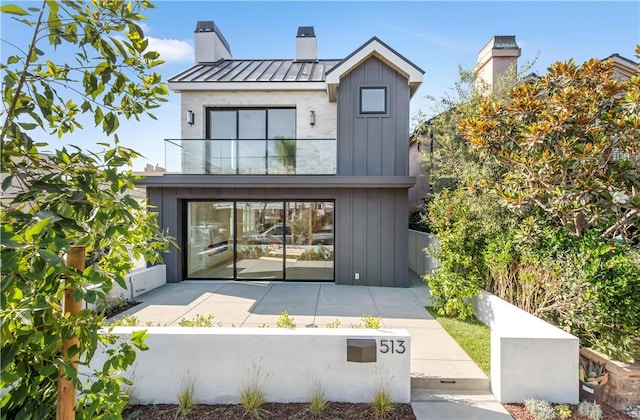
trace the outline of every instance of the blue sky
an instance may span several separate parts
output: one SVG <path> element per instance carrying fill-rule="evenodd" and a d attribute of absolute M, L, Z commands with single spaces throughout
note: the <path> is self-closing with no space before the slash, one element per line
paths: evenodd
<path fill-rule="evenodd" d="M 442 97 L 456 82 L 458 65 L 471 69 L 476 60 L 478 52 L 493 35 L 515 35 L 522 52 L 519 63 L 531 62 L 538 56 L 532 70 L 542 74 L 551 63 L 572 58 L 579 64 L 591 57 L 604 58 L 615 53 L 634 60 L 635 45 L 640 43 L 640 2 L 561 2 L 549 1 L 527 2 L 438 2 L 434 1 L 388 2 L 353 1 L 289 2 L 155 1 L 156 8 L 146 12 L 145 33 L 166 63 L 156 70 L 166 79 L 193 65 L 193 31 L 198 20 L 213 20 L 227 39 L 234 58 L 293 58 L 295 54 L 295 34 L 298 26 L 315 26 L 319 58 L 343 58 L 375 35 L 424 70 L 424 83 L 412 100 L 411 109 L 414 115 L 418 110 L 432 114 L 431 105 L 423 98 L 427 95 Z M 164 165 L 164 138 L 180 138 L 180 97 L 172 93 L 168 102 L 155 112 L 159 121 L 145 120 L 141 123 L 123 123 L 118 135 L 122 143 L 144 154 L 146 158 L 135 162 L 135 169 L 141 169 L 145 163 Z M 82 132 L 61 140 L 89 148 L 105 138 L 100 131 L 87 124 Z M 2 38 L 23 44 L 24 34 L 18 25 L 2 15 Z M 12 51 L 6 44 L 1 43 L 3 62 Z M 51 145 L 62 141 L 55 139 L 48 139 Z"/>

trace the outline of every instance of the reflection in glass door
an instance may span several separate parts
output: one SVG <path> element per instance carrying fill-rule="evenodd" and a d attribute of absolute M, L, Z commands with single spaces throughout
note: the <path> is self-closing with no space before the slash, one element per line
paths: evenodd
<path fill-rule="evenodd" d="M 284 215 L 282 202 L 262 202 L 249 201 L 236 203 L 237 242 L 236 255 L 236 279 L 264 279 L 281 280 L 285 277 L 283 273 L 284 255 Z"/>
<path fill-rule="evenodd" d="M 334 281 L 334 201 L 306 201 L 294 202 L 272 201 L 239 201 L 235 202 L 188 202 L 187 207 L 187 235 L 186 269 L 188 278 L 255 280 L 260 279 L 306 281 Z"/>
<path fill-rule="evenodd" d="M 287 243 L 286 257 L 287 255 L 286 280 L 321 280 L 332 281 L 334 274 L 333 264 L 334 256 L 333 202 L 312 202 L 286 202 L 288 228 L 290 232 L 290 239 Z"/>
<path fill-rule="evenodd" d="M 186 261 L 188 277 L 193 278 L 204 278 L 233 279 L 233 231 L 234 227 L 233 212 L 233 202 L 189 202 L 187 208 L 187 245 L 186 249 L 187 257 Z"/>

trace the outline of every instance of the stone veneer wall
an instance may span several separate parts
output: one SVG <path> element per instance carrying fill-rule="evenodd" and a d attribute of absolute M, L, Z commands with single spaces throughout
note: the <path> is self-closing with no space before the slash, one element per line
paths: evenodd
<path fill-rule="evenodd" d="M 630 406 L 640 405 L 640 361 L 633 364 L 627 364 L 609 359 L 605 356 L 593 350 L 581 347 L 580 352 L 582 356 L 595 361 L 606 363 L 606 369 L 609 374 L 608 382 L 605 386 L 604 395 L 604 402 L 619 410 L 624 410 Z"/>

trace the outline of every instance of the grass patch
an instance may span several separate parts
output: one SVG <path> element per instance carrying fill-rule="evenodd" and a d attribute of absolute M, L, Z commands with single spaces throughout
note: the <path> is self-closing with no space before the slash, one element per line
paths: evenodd
<path fill-rule="evenodd" d="M 425 307 L 431 314 L 442 326 L 445 330 L 460 346 L 480 368 L 487 376 L 490 376 L 490 328 L 474 318 L 464 321 L 446 316 L 437 314 L 437 311 L 432 307 Z"/>

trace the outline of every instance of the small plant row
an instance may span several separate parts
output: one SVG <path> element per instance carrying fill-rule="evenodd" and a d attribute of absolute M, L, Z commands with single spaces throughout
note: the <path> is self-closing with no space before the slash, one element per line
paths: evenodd
<path fill-rule="evenodd" d="M 543 400 L 527 399 L 525 402 L 525 407 L 529 414 L 536 420 L 553 420 L 558 419 L 563 420 L 571 418 L 571 410 L 567 404 L 562 404 L 554 406 L 548 402 Z M 603 412 L 600 406 L 594 402 L 582 401 L 578 406 L 578 415 L 586 418 L 590 420 L 603 420 Z"/>
<path fill-rule="evenodd" d="M 264 406 L 267 402 L 267 396 L 261 388 L 262 381 L 268 378 L 269 374 L 264 373 L 254 365 L 252 371 L 251 379 L 241 389 L 239 396 L 239 405 L 244 409 L 244 416 L 259 420 L 270 416 L 272 414 Z M 195 381 L 190 378 L 182 381 L 182 386 L 177 396 L 179 414 L 184 417 L 191 413 L 198 402 L 195 387 Z M 369 403 L 375 418 L 388 418 L 392 415 L 395 405 L 388 390 L 384 386 L 375 392 Z M 324 413 L 329 404 L 324 391 L 317 381 L 314 381 L 313 388 L 308 410 L 313 415 L 320 416 Z"/>
<path fill-rule="evenodd" d="M 222 327 L 225 325 L 220 322 L 214 323 L 214 315 L 210 314 L 206 316 L 198 313 L 194 318 L 190 319 L 183 318 L 179 321 L 178 325 L 182 327 Z M 351 324 L 349 328 L 356 328 L 379 329 L 383 317 L 374 317 L 365 313 L 361 319 L 362 322 L 355 324 Z M 128 327 L 141 326 L 139 319 L 133 315 L 125 315 L 109 323 L 111 327 L 120 326 L 126 326 Z M 287 311 L 283 311 L 276 323 L 277 328 L 284 328 L 293 329 L 297 327 L 293 317 L 290 316 Z M 326 328 L 339 328 L 341 324 L 337 318 L 335 321 L 326 324 Z M 167 324 L 148 322 L 143 325 L 149 327 L 155 327 L 157 326 L 164 327 L 169 325 Z M 261 324 L 259 328 L 269 328 L 268 324 Z M 312 324 L 308 327 L 316 328 L 319 326 Z M 230 327 L 237 327 L 233 322 Z"/>

